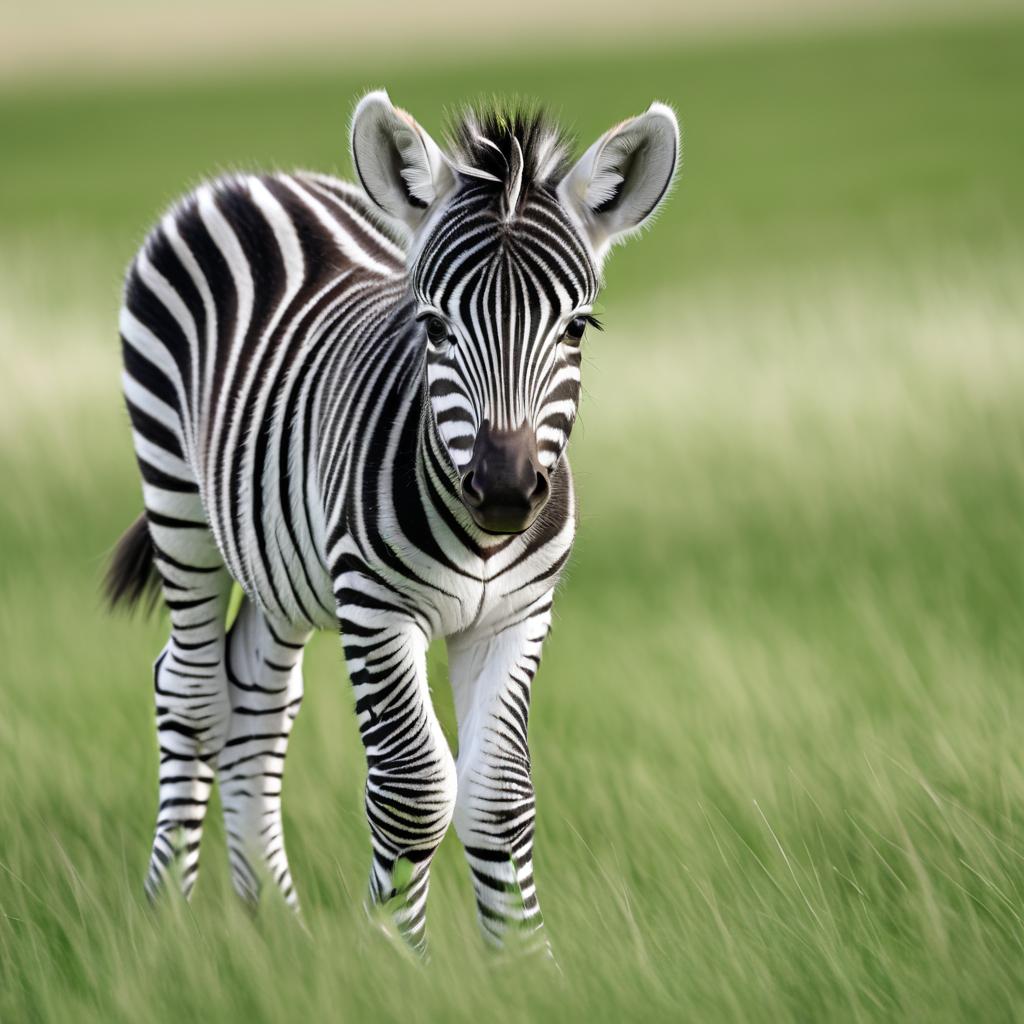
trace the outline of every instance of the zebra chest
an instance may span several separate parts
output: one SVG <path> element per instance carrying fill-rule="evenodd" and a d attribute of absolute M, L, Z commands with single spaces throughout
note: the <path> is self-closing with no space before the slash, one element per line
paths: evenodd
<path fill-rule="evenodd" d="M 395 557 L 379 561 L 374 567 L 379 576 L 400 592 L 431 620 L 435 634 L 449 635 L 476 628 L 485 629 L 499 625 L 529 606 L 553 588 L 572 543 L 572 533 L 571 528 L 541 544 L 532 544 L 525 540 L 515 542 L 487 559 L 468 550 L 460 552 L 448 551 L 443 561 L 418 550 L 391 551 Z"/>
<path fill-rule="evenodd" d="M 379 538 L 369 551 L 362 549 L 361 557 L 375 577 L 403 596 L 415 609 L 431 621 L 435 633 L 450 634 L 468 628 L 493 600 L 488 598 L 488 585 L 485 561 L 466 552 L 447 554 L 441 559 L 408 543 L 396 543 L 396 537 Z"/>
<path fill-rule="evenodd" d="M 450 578 L 442 582 L 443 589 L 433 595 L 430 604 L 438 622 L 438 631 L 446 635 L 461 632 L 470 628 L 488 611 L 493 608 L 496 602 L 495 594 L 489 592 L 487 581 L 479 578 Z"/>

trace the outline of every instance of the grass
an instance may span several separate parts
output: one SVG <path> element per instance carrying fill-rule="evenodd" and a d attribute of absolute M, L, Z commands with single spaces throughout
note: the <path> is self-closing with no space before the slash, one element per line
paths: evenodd
<path fill-rule="evenodd" d="M 120 92 L 8 96 L 0 105 L 10 187 L 1 191 L 5 376 L 0 405 L 0 640 L 3 650 L 0 780 L 0 1021 L 373 1019 L 418 1021 L 679 1019 L 752 1021 L 1019 1020 L 1024 999 L 1024 779 L 1019 740 L 1024 714 L 1024 324 L 1021 141 L 1010 113 L 1023 82 L 1024 27 L 1008 22 L 897 33 L 709 46 L 622 60 L 620 77 L 575 58 L 564 67 L 495 67 L 491 80 L 558 97 L 591 132 L 657 94 L 675 99 L 689 122 L 687 174 L 662 224 L 611 263 L 606 333 L 591 340 L 583 420 L 572 445 L 584 519 L 536 690 L 531 738 L 539 801 L 537 880 L 561 972 L 534 963 L 496 962 L 479 947 L 466 871 L 454 836 L 441 847 L 431 897 L 432 965 L 411 966 L 367 925 L 361 911 L 369 844 L 360 804 L 364 766 L 336 637 L 317 637 L 307 657 L 307 700 L 291 744 L 285 810 L 293 870 L 306 908 L 306 930 L 271 901 L 252 920 L 231 895 L 215 807 L 194 904 L 149 911 L 140 892 L 156 795 L 149 665 L 164 640 L 163 624 L 106 618 L 95 587 L 105 552 L 140 504 L 125 420 L 116 394 L 115 277 L 148 218 L 183 180 L 248 154 L 282 163 L 329 163 L 350 81 L 318 72 Z M 480 87 L 483 69 L 395 75 L 426 108 Z M 455 733 L 441 645 L 431 653 L 435 698 L 448 735 Z"/>

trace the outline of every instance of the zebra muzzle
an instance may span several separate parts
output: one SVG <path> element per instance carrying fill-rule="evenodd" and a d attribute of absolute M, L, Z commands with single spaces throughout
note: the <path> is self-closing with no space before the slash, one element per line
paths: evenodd
<path fill-rule="evenodd" d="M 510 534 L 520 533 L 531 525 L 548 499 L 550 492 L 548 474 L 539 461 L 536 434 L 527 423 L 514 430 L 496 430 L 485 419 L 477 434 L 470 463 L 462 478 L 462 500 L 478 526 L 489 533 Z"/>

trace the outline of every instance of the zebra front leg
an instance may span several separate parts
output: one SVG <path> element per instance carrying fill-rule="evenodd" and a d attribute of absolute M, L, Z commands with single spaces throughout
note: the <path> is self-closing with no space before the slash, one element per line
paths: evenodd
<path fill-rule="evenodd" d="M 522 952 L 543 951 L 550 956 L 550 946 L 543 930 L 532 865 L 535 807 L 528 739 L 528 718 L 532 683 L 550 623 L 551 596 L 548 592 L 515 617 L 515 623 L 497 631 L 477 630 L 448 639 L 449 665 L 458 722 L 458 798 L 454 821 L 470 867 L 476 898 L 480 925 L 486 941 L 498 948 L 512 947 Z"/>
<path fill-rule="evenodd" d="M 145 883 L 146 894 L 152 901 L 165 886 L 168 875 L 180 870 L 179 885 L 187 899 L 192 893 L 198 874 L 200 840 L 214 776 L 212 764 L 226 737 L 229 718 L 229 705 L 224 667 L 225 619 L 231 581 L 205 525 L 167 525 L 165 515 L 157 525 L 150 523 L 156 565 L 162 577 L 165 600 L 171 617 L 171 637 L 154 665 L 157 735 L 159 751 L 159 801 L 155 833 Z M 196 496 L 193 514 L 201 515 Z"/>
<path fill-rule="evenodd" d="M 393 594 L 363 578 L 346 574 L 339 589 L 339 616 L 348 668 L 355 692 L 357 717 L 368 763 L 365 802 L 373 849 L 369 896 L 374 907 L 385 915 L 415 951 L 424 955 L 426 947 L 425 914 L 431 861 L 451 821 L 455 803 L 456 777 L 454 760 L 434 712 L 427 685 L 426 654 L 428 639 L 423 626 L 405 614 Z"/>
<path fill-rule="evenodd" d="M 289 906 L 298 911 L 298 901 L 286 856 L 281 809 L 283 773 L 289 736 L 303 697 L 302 656 L 311 631 L 271 622 L 249 599 L 245 599 L 228 637 L 226 664 L 231 704 L 231 723 L 217 766 L 233 885 L 241 898 L 252 905 L 258 902 L 264 876 L 269 876 Z"/>

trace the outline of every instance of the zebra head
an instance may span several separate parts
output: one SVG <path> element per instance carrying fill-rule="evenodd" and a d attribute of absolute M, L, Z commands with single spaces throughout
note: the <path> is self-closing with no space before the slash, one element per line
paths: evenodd
<path fill-rule="evenodd" d="M 588 326 L 600 327 L 592 312 L 609 248 L 647 224 L 670 188 L 679 157 L 679 128 L 671 108 L 655 102 L 646 113 L 618 124 L 599 138 L 574 165 L 570 160 L 571 140 L 539 112 L 498 109 L 466 112 L 456 121 L 443 150 L 408 113 L 394 107 L 385 92 L 373 92 L 360 101 L 351 124 L 353 161 L 367 195 L 407 237 L 408 267 L 425 362 L 425 381 L 431 413 L 427 423 L 435 450 L 447 458 L 461 499 L 479 527 L 494 534 L 525 531 L 543 508 L 577 414 L 580 391 L 581 345 Z"/>

